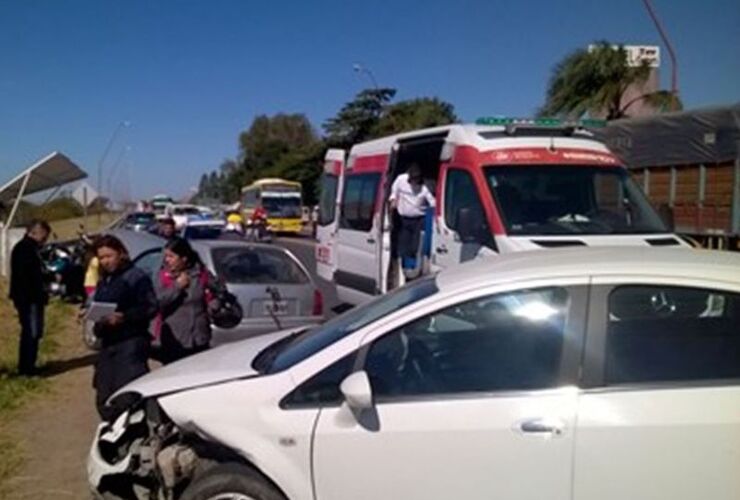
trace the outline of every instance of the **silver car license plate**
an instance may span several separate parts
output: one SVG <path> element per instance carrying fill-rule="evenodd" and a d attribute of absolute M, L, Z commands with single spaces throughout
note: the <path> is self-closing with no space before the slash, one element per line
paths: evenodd
<path fill-rule="evenodd" d="M 263 314 L 268 315 L 288 315 L 288 305 L 287 301 L 263 301 Z"/>

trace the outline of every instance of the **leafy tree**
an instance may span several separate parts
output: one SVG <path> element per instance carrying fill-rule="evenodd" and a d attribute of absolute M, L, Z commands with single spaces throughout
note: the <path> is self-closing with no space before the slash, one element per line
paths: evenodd
<path fill-rule="evenodd" d="M 387 107 L 373 129 L 372 135 L 376 137 L 384 136 L 417 129 L 446 125 L 456 122 L 458 119 L 454 112 L 454 108 L 451 104 L 436 98 L 420 98 L 401 101 Z"/>
<path fill-rule="evenodd" d="M 591 50 L 580 49 L 568 55 L 555 66 L 546 94 L 546 102 L 540 111 L 540 115 L 564 115 L 575 118 L 580 117 L 587 113 L 594 114 L 605 113 L 607 120 L 627 117 L 630 106 L 639 100 L 643 100 L 659 110 L 680 109 L 681 105 L 678 97 L 666 91 L 650 92 L 628 102 L 624 102 L 624 96 L 630 86 L 644 84 L 650 76 L 650 68 L 646 63 L 640 66 L 633 67 L 628 64 L 627 53 L 622 46 L 615 48 L 607 42 L 601 42 Z"/>
<path fill-rule="evenodd" d="M 354 143 L 361 142 L 371 137 L 373 130 L 377 125 L 385 107 L 396 94 L 396 90 L 391 88 L 380 88 L 378 89 L 366 89 L 357 94 L 354 99 L 343 106 L 336 116 L 326 121 L 324 127 L 327 134 L 327 141 L 331 146 L 348 147 Z"/>

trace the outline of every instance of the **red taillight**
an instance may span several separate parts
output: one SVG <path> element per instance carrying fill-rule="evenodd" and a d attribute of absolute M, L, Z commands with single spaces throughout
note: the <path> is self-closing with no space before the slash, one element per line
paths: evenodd
<path fill-rule="evenodd" d="M 316 316 L 320 316 L 323 315 L 323 296 L 320 290 L 316 289 L 314 293 L 313 307 L 312 314 Z"/>

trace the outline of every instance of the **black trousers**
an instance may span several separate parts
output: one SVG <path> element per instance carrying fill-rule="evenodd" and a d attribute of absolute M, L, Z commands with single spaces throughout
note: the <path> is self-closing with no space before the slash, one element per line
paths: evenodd
<path fill-rule="evenodd" d="M 417 257 L 419 249 L 421 233 L 424 226 L 424 217 L 408 217 L 400 216 L 400 227 L 398 235 L 398 254 L 401 258 L 408 257 Z"/>
<path fill-rule="evenodd" d="M 100 350 L 95 367 L 93 385 L 96 390 L 96 406 L 101 419 L 110 421 L 114 419 L 123 408 L 105 406 L 106 401 L 119 389 L 149 371 L 147 363 L 149 352 L 149 337 L 143 335 L 124 340 L 114 344 L 105 346 Z"/>
<path fill-rule="evenodd" d="M 40 341 L 43 335 L 44 325 L 44 309 L 45 307 L 43 303 L 32 303 L 16 302 L 15 306 L 18 313 L 21 327 L 21 333 L 19 347 L 18 372 L 22 375 L 31 375 L 35 373 L 39 346 Z"/>

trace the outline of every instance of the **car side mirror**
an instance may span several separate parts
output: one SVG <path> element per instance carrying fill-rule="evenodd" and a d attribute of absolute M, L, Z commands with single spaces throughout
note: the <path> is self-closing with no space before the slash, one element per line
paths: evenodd
<path fill-rule="evenodd" d="M 372 391 L 368 376 L 365 371 L 358 371 L 351 374 L 344 379 L 340 385 L 340 390 L 349 407 L 355 410 L 365 410 L 371 408 L 373 404 L 373 398 Z"/>
<path fill-rule="evenodd" d="M 658 208 L 658 213 L 660 217 L 670 232 L 674 232 L 675 228 L 675 221 L 673 208 L 671 208 L 669 204 L 663 202 Z"/>
<path fill-rule="evenodd" d="M 463 243 L 476 241 L 477 236 L 476 231 L 477 226 L 473 212 L 470 208 L 465 207 L 458 209 L 456 215 L 456 232 Z"/>

